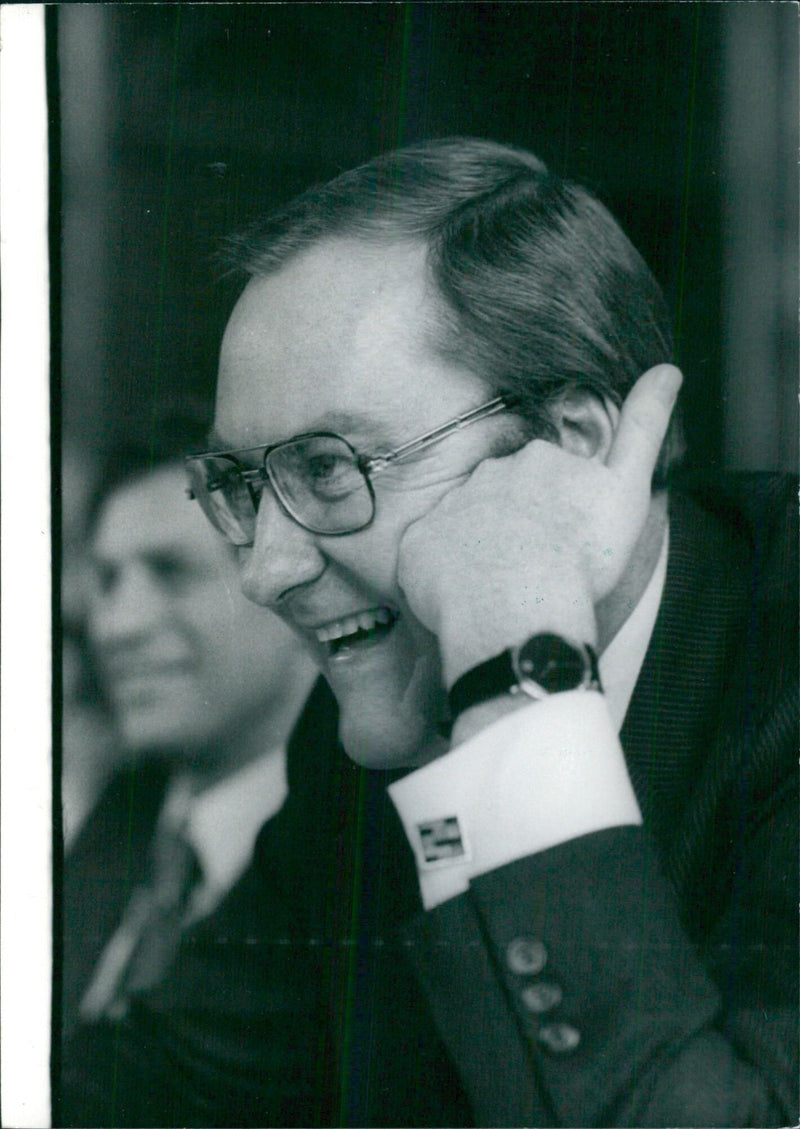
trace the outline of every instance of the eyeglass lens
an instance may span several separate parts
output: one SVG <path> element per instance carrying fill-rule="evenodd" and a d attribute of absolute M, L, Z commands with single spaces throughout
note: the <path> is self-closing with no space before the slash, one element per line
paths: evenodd
<path fill-rule="evenodd" d="M 312 436 L 291 441 L 271 451 L 266 460 L 268 472 L 278 496 L 288 511 L 308 528 L 316 532 L 333 533 L 353 532 L 369 523 L 373 515 L 373 498 L 371 488 L 359 465 L 356 454 L 343 439 L 333 436 Z"/>
<path fill-rule="evenodd" d="M 373 494 L 355 453 L 345 441 L 335 436 L 312 436 L 291 441 L 272 450 L 266 455 L 266 469 L 276 494 L 288 513 L 303 526 L 314 532 L 333 534 L 354 532 L 370 523 L 374 512 Z M 258 486 L 251 486 L 244 475 L 253 476 L 253 472 L 244 471 L 232 458 L 224 456 L 207 456 L 201 460 L 190 461 L 188 465 L 192 491 L 211 522 L 236 545 L 251 545 L 255 534 Z"/>
<path fill-rule="evenodd" d="M 255 532 L 256 508 L 249 485 L 242 476 L 241 469 L 234 461 L 223 456 L 208 456 L 188 462 L 187 467 L 192 492 L 212 524 L 236 545 L 247 545 L 252 543 Z"/>

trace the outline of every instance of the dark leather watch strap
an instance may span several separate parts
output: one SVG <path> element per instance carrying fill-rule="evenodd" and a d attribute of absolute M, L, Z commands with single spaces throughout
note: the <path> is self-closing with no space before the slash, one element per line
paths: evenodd
<path fill-rule="evenodd" d="M 456 680 L 447 697 L 453 721 L 468 708 L 504 694 L 521 691 L 536 700 L 564 690 L 579 688 L 601 690 L 597 657 L 591 645 L 574 643 L 555 635 L 545 633 L 533 637 L 519 647 L 507 650 L 467 671 Z"/>
<path fill-rule="evenodd" d="M 512 667 L 510 651 L 506 651 L 468 670 L 458 678 L 449 692 L 448 701 L 453 720 L 470 707 L 507 693 L 517 681 Z"/>

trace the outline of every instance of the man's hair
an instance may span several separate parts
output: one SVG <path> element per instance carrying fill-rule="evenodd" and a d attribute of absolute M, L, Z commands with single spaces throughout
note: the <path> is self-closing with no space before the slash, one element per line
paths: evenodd
<path fill-rule="evenodd" d="M 377 244 L 407 240 L 425 242 L 428 268 L 440 297 L 435 345 L 441 356 L 464 365 L 510 402 L 529 423 L 532 435 L 555 437 L 547 406 L 565 390 L 583 390 L 621 405 L 636 379 L 651 366 L 673 360 L 672 327 L 663 294 L 645 263 L 606 208 L 587 189 L 552 174 L 536 156 L 518 148 L 477 139 L 451 138 L 418 144 L 385 154 L 308 190 L 283 207 L 241 230 L 226 241 L 222 257 L 229 267 L 248 276 L 266 276 L 278 270 L 294 256 L 327 238 L 352 237 Z M 684 447 L 677 420 L 666 437 L 655 476 L 659 484 Z"/>
<path fill-rule="evenodd" d="M 169 400 L 162 404 L 147 423 L 141 423 L 119 440 L 106 452 L 89 511 L 89 525 L 93 526 L 106 500 L 120 487 L 165 466 L 182 466 L 185 455 L 205 450 L 213 409 L 211 403 L 203 399 L 187 395 Z"/>

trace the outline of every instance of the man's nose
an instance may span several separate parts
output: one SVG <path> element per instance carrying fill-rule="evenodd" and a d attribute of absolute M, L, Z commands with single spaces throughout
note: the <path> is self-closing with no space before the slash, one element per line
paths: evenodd
<path fill-rule="evenodd" d="M 315 535 L 304 529 L 285 513 L 270 489 L 265 489 L 261 495 L 257 516 L 255 536 L 252 548 L 240 550 L 242 591 L 249 600 L 263 606 L 274 606 L 294 588 L 310 584 L 320 576 L 326 567 L 325 559 L 318 546 Z"/>

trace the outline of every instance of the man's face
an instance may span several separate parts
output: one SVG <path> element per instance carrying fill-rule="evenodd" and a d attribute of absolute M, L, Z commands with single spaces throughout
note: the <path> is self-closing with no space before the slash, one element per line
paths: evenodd
<path fill-rule="evenodd" d="M 249 728 L 259 724 L 279 703 L 292 677 L 307 671 L 308 662 L 293 636 L 278 618 L 253 608 L 242 596 L 233 552 L 186 496 L 184 471 L 180 465 L 170 465 L 121 485 L 105 500 L 96 523 L 91 550 L 97 577 L 89 607 L 89 633 L 103 682 L 125 743 L 133 750 L 176 749 L 203 759 L 224 756 L 246 740 Z"/>
<path fill-rule="evenodd" d="M 433 292 L 425 273 L 423 249 L 415 246 L 370 247 L 356 241 L 332 240 L 303 253 L 271 277 L 251 280 L 233 313 L 222 345 L 216 424 L 220 445 L 230 449 L 275 443 L 307 431 L 326 430 L 341 434 L 362 454 L 384 453 L 485 401 L 490 393 L 473 373 L 439 359 L 430 344 L 434 314 Z M 275 609 L 310 646 L 339 700 L 342 743 L 357 762 L 374 767 L 420 764 L 446 748 L 438 732 L 445 713 L 436 640 L 412 617 L 397 581 L 398 552 L 404 531 L 459 482 L 489 453 L 504 423 L 490 418 L 391 468 L 375 477 L 376 515 L 368 529 L 342 536 L 317 535 L 304 530 L 282 512 L 269 488 L 261 496 L 254 546 L 239 550 L 244 592 L 252 601 Z"/>

